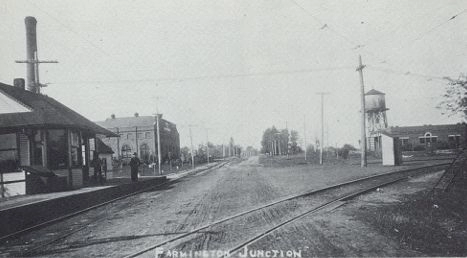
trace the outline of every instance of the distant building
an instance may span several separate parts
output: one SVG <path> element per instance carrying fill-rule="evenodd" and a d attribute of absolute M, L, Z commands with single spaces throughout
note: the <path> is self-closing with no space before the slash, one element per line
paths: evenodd
<path fill-rule="evenodd" d="M 89 178 L 91 155 L 95 148 L 93 140 L 98 134 L 116 138 L 117 135 L 97 125 L 59 102 L 48 96 L 25 90 L 24 80 L 15 80 L 15 87 L 0 83 L 0 172 L 5 173 L 19 171 L 28 167 L 42 171 L 51 170 L 56 175 L 65 178 L 69 188 L 80 188 Z"/>
<path fill-rule="evenodd" d="M 394 137 L 398 137 L 400 141 L 403 150 L 407 151 L 418 150 L 448 149 L 455 149 L 466 145 L 467 127 L 465 123 L 461 124 L 436 125 L 410 126 L 398 127 L 400 126 L 390 127 L 384 130 L 385 132 Z"/>
<path fill-rule="evenodd" d="M 156 116 L 139 116 L 137 112 L 133 117 L 120 117 L 118 118 L 113 115 L 104 121 L 100 121 L 96 123 L 109 130 L 121 136 L 117 138 L 101 138 L 104 143 L 111 147 L 117 157 L 125 160 L 129 160 L 134 152 L 138 153 L 141 160 L 147 163 L 157 162 L 157 137 Z M 178 159 L 180 154 L 180 145 L 179 134 L 176 125 L 162 118 L 160 114 L 160 123 L 161 159 L 162 163 L 171 160 Z"/>

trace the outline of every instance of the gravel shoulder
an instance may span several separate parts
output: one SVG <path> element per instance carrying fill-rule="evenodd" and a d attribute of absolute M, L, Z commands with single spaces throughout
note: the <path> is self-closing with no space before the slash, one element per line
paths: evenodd
<path fill-rule="evenodd" d="M 331 211 L 324 211 L 316 215 L 306 217 L 287 226 L 248 248 L 254 250 L 301 250 L 303 257 L 382 257 L 456 256 L 466 256 L 467 227 L 464 220 L 466 213 L 453 215 L 448 210 L 444 210 L 433 202 L 428 193 L 440 177 L 442 172 L 435 173 L 418 177 L 380 189 L 356 198 Z"/>

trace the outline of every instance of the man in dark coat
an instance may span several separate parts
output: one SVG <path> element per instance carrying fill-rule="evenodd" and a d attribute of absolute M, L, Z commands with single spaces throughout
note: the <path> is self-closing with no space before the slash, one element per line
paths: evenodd
<path fill-rule="evenodd" d="M 137 158 L 137 153 L 135 152 L 132 157 L 129 164 L 131 169 L 131 180 L 134 182 L 138 181 L 138 169 L 141 163 L 138 157 Z"/>
<path fill-rule="evenodd" d="M 94 174 L 93 179 L 94 177 L 95 182 L 100 182 L 98 183 L 103 184 L 102 171 L 102 166 L 101 161 L 98 156 L 98 152 L 94 152 L 93 159 L 91 162 L 91 165 L 94 169 Z"/>

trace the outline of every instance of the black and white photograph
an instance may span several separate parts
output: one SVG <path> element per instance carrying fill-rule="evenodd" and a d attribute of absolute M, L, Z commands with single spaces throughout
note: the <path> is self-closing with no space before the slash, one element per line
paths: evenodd
<path fill-rule="evenodd" d="M 161 258 L 432 257 L 467 257 L 467 0 L 62 0 L 0 0 L 0 257 L 150 257 Z"/>

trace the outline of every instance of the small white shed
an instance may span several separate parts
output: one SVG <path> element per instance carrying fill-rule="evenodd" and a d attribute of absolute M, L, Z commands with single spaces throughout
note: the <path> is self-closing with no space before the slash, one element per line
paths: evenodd
<path fill-rule="evenodd" d="M 399 138 L 392 135 L 386 132 L 382 132 L 381 134 L 381 138 L 382 160 L 382 164 L 386 166 L 394 166 L 401 165 L 402 163 L 402 153 L 400 145 Z"/>

